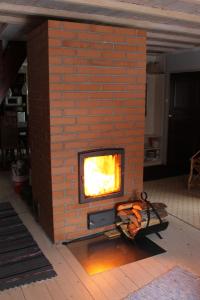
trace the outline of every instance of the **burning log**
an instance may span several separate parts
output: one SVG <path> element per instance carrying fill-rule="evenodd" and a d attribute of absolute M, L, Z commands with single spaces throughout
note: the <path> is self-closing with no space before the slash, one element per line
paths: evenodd
<path fill-rule="evenodd" d="M 166 222 L 167 213 L 166 209 L 166 205 L 163 203 L 151 203 L 151 205 L 148 201 L 138 200 L 137 201 L 127 202 L 128 203 L 118 204 L 116 207 L 117 215 L 120 220 L 117 224 L 125 235 L 132 239 L 136 236 L 139 231 L 153 225 L 158 225 L 163 222 Z"/>

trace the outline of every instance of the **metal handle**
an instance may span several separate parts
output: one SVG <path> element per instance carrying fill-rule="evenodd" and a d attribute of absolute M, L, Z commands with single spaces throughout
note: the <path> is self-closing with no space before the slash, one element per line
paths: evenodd
<path fill-rule="evenodd" d="M 168 117 L 171 118 L 174 116 L 171 114 L 169 114 Z"/>
<path fill-rule="evenodd" d="M 141 199 L 145 201 L 146 199 L 147 201 L 147 193 L 143 191 L 142 193 L 141 191 Z"/>

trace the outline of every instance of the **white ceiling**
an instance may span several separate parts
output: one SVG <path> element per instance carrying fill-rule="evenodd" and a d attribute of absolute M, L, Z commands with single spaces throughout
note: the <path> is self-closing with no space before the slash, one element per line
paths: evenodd
<path fill-rule="evenodd" d="M 6 1 L 0 1 L 0 39 L 7 40 L 25 40 L 28 32 L 44 20 L 49 18 L 73 20 L 77 20 L 87 22 L 94 22 L 126 26 L 143 29 L 147 31 L 147 48 L 149 52 L 165 53 L 179 51 L 183 51 L 200 47 L 200 0 L 181 0 L 177 1 L 171 0 L 8 0 Z"/>

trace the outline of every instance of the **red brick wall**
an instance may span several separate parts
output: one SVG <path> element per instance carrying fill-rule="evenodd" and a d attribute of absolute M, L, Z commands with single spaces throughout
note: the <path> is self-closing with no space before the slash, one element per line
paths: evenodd
<path fill-rule="evenodd" d="M 29 136 L 31 151 L 32 178 L 33 198 L 38 211 L 38 218 L 40 223 L 48 235 L 53 239 L 53 216 L 52 205 L 51 172 L 50 149 L 50 128 L 49 105 L 49 87 L 48 78 L 49 74 L 48 65 L 48 24 L 46 23 L 40 27 L 33 31 L 28 40 L 28 72 L 29 94 L 29 109 L 30 113 L 29 120 L 29 125 L 30 129 Z"/>
<path fill-rule="evenodd" d="M 49 102 L 45 100 L 50 109 L 50 131 L 51 165 L 53 220 L 54 241 L 70 239 L 90 234 L 106 228 L 101 228 L 95 231 L 87 229 L 87 213 L 112 208 L 116 202 L 126 200 L 137 190 L 142 190 L 143 166 L 144 113 L 146 54 L 146 40 L 145 33 L 139 30 L 106 26 L 55 21 L 48 21 L 49 66 Z M 78 195 L 78 152 L 98 148 L 112 148 L 122 146 L 125 150 L 125 193 L 123 197 L 83 204 L 79 204 Z M 47 125 L 44 131 L 50 133 Z M 47 42 L 47 36 L 42 40 Z M 48 76 L 45 72 L 47 82 Z"/>
<path fill-rule="evenodd" d="M 143 161 L 144 111 L 146 54 L 145 43 L 145 33 L 139 30 L 104 26 L 64 22 L 49 21 L 49 29 L 50 107 L 52 178 L 55 240 L 72 238 L 92 233 L 87 230 L 87 213 L 110 208 L 118 201 L 126 200 L 132 195 L 133 190 L 142 190 Z M 117 198 L 80 205 L 78 201 L 78 165 L 77 154 L 81 151 L 106 147 L 125 147 L 125 193 L 124 197 Z"/>

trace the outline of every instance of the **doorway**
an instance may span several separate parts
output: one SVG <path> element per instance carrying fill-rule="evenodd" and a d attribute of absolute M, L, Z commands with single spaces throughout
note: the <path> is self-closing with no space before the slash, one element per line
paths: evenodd
<path fill-rule="evenodd" d="M 168 138 L 167 161 L 167 166 L 170 168 L 177 168 L 183 173 L 188 173 L 190 165 L 190 159 L 192 155 L 200 149 L 200 134 L 199 127 L 200 105 L 200 72 L 172 74 L 170 80 L 170 101 L 168 119 Z"/>
<path fill-rule="evenodd" d="M 200 117 L 200 72 L 187 72 L 183 73 L 170 74 L 170 97 L 168 115 L 168 127 L 166 155 L 166 163 L 156 166 L 144 167 L 144 180 L 152 180 L 167 177 L 175 176 L 189 173 L 190 163 L 190 159 L 200 148 L 199 115 Z"/>

